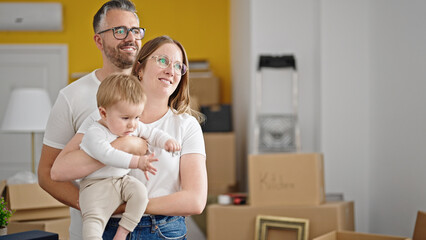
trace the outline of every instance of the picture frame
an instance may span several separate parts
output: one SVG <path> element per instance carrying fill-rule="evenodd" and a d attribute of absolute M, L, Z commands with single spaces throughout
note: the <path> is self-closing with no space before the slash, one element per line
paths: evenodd
<path fill-rule="evenodd" d="M 307 219 L 276 216 L 259 215 L 256 217 L 255 240 L 268 240 L 268 233 L 271 229 L 287 231 L 295 231 L 297 235 L 297 240 L 308 240 L 309 226 L 309 220 Z"/>

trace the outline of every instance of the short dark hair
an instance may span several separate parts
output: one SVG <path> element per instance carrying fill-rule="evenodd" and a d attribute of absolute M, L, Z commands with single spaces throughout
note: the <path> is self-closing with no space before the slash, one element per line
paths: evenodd
<path fill-rule="evenodd" d="M 100 25 L 101 21 L 105 18 L 107 12 L 112 9 L 118 9 L 120 10 L 132 12 L 138 20 L 139 22 L 139 19 L 136 13 L 136 9 L 134 4 L 129 0 L 111 0 L 102 5 L 102 6 L 97 12 L 94 17 L 93 22 L 93 28 L 95 33 L 99 32 L 100 30 Z"/>

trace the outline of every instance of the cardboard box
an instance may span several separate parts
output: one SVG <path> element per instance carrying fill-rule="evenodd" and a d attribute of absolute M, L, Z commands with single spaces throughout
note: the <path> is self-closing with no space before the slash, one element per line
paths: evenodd
<path fill-rule="evenodd" d="M 355 232 L 343 231 L 334 231 L 315 238 L 312 240 L 409 240 L 409 238 L 403 237 L 392 236 L 375 234 L 359 233 Z"/>
<path fill-rule="evenodd" d="M 206 150 L 207 160 L 206 159 L 208 182 L 208 193 L 212 195 L 217 195 L 229 192 L 236 184 L 236 162 L 235 139 L 235 132 L 226 132 L 224 133 L 204 133 L 204 137 Z"/>
<path fill-rule="evenodd" d="M 59 202 L 42 189 L 38 184 L 24 184 L 6 185 L 5 180 L 0 187 L 0 194 L 5 189 L 6 200 L 9 208 L 15 211 L 9 221 L 30 220 L 34 220 L 69 217 L 69 207 Z"/>
<path fill-rule="evenodd" d="M 196 72 L 202 72 L 211 71 L 210 68 L 210 64 L 208 60 L 204 59 L 190 59 L 189 62 L 189 68 L 191 73 Z"/>
<path fill-rule="evenodd" d="M 208 105 L 214 105 L 220 103 L 220 85 L 219 78 L 212 76 L 204 76 L 200 75 L 194 77 L 190 75 L 190 92 L 191 98 L 195 98 L 199 106 Z"/>
<path fill-rule="evenodd" d="M 414 230 L 413 235 L 413 240 L 422 240 L 426 239 L 426 212 L 420 211 L 418 211 Z"/>
<path fill-rule="evenodd" d="M 221 205 L 213 204 L 208 206 L 207 211 L 207 240 L 214 240 L 230 239 L 235 240 L 254 240 L 256 219 L 257 215 L 265 215 L 309 219 L 309 239 L 317 237 L 329 232 L 337 230 L 345 230 L 354 231 L 354 202 L 349 202 L 339 202 L 327 203 L 317 206 L 267 206 L 233 205 Z"/>
<path fill-rule="evenodd" d="M 319 153 L 276 153 L 272 154 L 249 155 L 248 173 L 249 183 L 249 201 L 251 205 L 256 206 L 304 205 L 319 205 L 325 202 L 323 155 Z"/>
<path fill-rule="evenodd" d="M 65 240 L 69 239 L 69 234 L 70 218 L 60 218 L 58 219 L 39 220 L 35 221 L 18 221 L 10 222 L 8 226 L 8 234 L 16 233 L 34 230 L 40 230 L 44 231 L 58 234 L 60 240 Z"/>

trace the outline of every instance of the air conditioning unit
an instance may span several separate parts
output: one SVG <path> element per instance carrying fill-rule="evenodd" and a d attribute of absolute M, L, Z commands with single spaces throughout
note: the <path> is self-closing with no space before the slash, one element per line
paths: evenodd
<path fill-rule="evenodd" d="M 17 2 L 4 2 L 0 4 L 0 31 L 63 31 L 62 21 L 63 23 L 62 3 L 49 3 L 45 2 L 41 3 Z"/>

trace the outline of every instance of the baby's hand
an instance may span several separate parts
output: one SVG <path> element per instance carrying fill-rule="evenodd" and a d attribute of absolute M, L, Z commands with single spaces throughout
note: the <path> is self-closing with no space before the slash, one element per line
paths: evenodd
<path fill-rule="evenodd" d="M 164 149 L 169 152 L 177 152 L 181 150 L 181 146 L 180 145 L 177 141 L 173 139 L 169 139 L 165 144 Z"/>
<path fill-rule="evenodd" d="M 138 163 L 138 168 L 144 171 L 145 176 L 147 180 L 149 180 L 148 173 L 148 172 L 154 175 L 156 174 L 157 170 L 152 164 L 152 162 L 155 162 L 159 160 L 156 158 L 154 158 L 154 153 L 150 153 L 152 154 L 140 156 Z"/>

